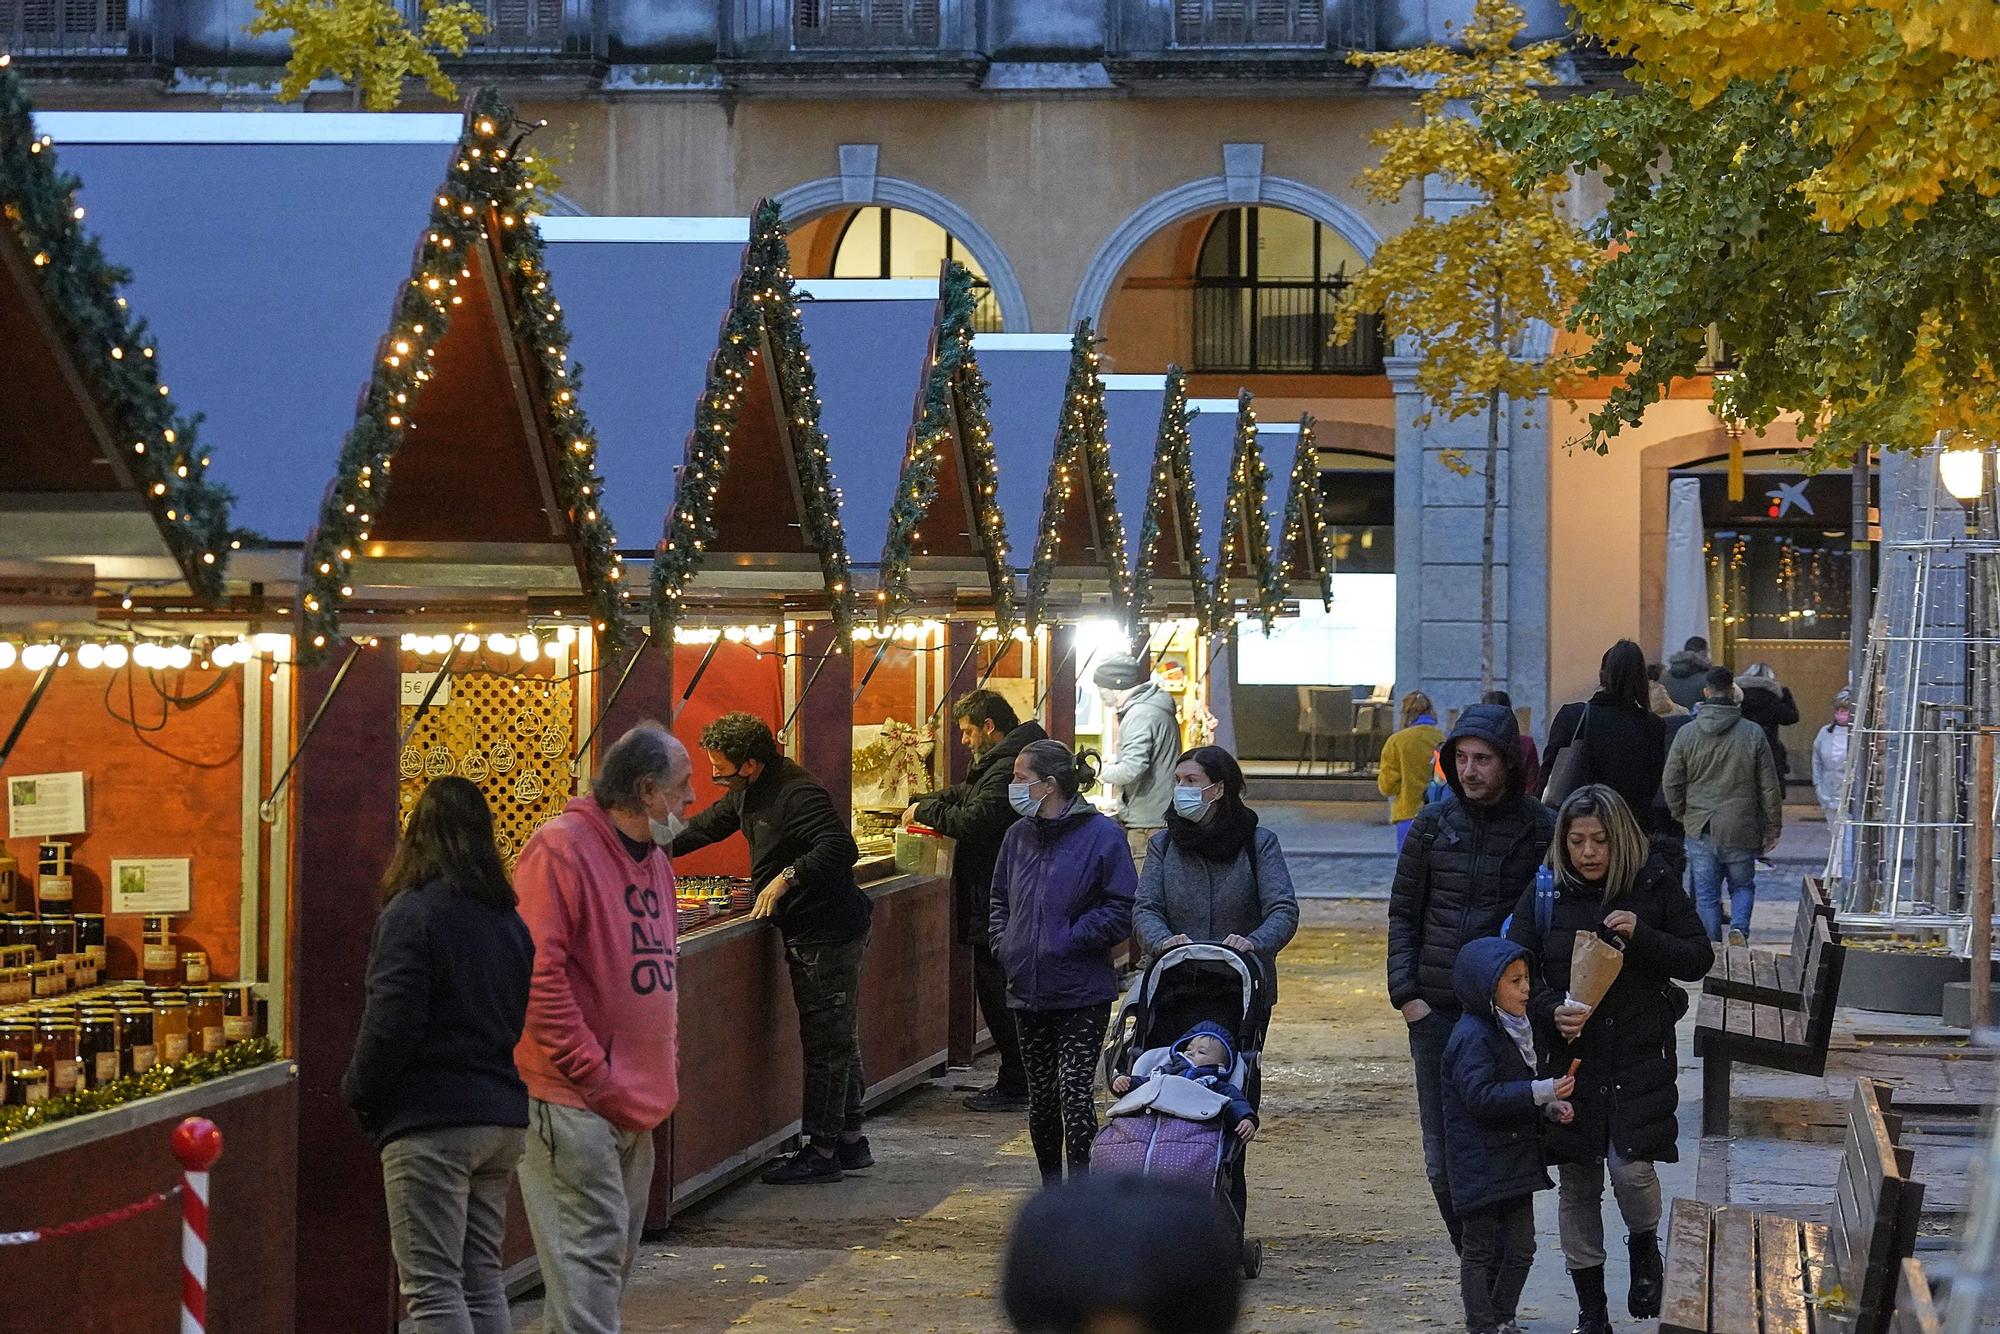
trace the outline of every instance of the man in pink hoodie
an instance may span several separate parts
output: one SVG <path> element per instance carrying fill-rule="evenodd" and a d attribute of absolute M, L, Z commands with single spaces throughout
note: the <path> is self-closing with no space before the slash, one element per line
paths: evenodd
<path fill-rule="evenodd" d="M 545 1323 L 551 1334 L 612 1334 L 619 1329 L 622 1294 L 638 1249 L 654 1165 L 653 1132 L 677 1104 L 676 910 L 674 876 L 661 842 L 671 841 L 692 798 L 690 759 L 684 747 L 657 723 L 641 723 L 608 748 L 588 796 L 577 798 L 529 839 L 515 868 L 519 909 L 535 941 L 535 957 L 525 1029 L 514 1055 L 530 1095 L 530 1125 L 518 1175 L 545 1285 Z"/>

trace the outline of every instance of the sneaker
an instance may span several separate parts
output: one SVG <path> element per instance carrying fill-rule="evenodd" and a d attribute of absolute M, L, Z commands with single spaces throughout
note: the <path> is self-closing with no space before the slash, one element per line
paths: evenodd
<path fill-rule="evenodd" d="M 838 1147 L 836 1157 L 839 1165 L 843 1172 L 852 1172 L 872 1167 L 875 1163 L 867 1137 L 865 1135 L 852 1142 L 842 1140 Z"/>
<path fill-rule="evenodd" d="M 1747 946 L 1747 938 L 1744 932 L 1738 929 L 1732 928 L 1727 933 L 1727 944 L 1734 947 Z"/>
<path fill-rule="evenodd" d="M 963 1106 L 972 1111 L 982 1113 L 1023 1112 L 1029 1105 L 1029 1099 L 1025 1090 L 1016 1092 L 997 1085 L 963 1099 Z"/>
<path fill-rule="evenodd" d="M 1516 1319 L 1510 1318 L 1498 1324 L 1493 1334 L 1523 1334 L 1523 1330 Z"/>
<path fill-rule="evenodd" d="M 808 1144 L 788 1158 L 781 1159 L 763 1172 L 760 1178 L 766 1184 L 784 1185 L 795 1184 L 814 1184 L 841 1180 L 844 1174 L 840 1161 L 836 1156 L 824 1155 Z"/>

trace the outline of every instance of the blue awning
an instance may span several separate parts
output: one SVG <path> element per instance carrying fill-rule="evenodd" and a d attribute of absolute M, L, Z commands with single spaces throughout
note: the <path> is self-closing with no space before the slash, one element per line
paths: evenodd
<path fill-rule="evenodd" d="M 127 294 L 159 338 L 163 377 L 186 410 L 204 415 L 202 438 L 214 446 L 213 476 L 236 493 L 235 521 L 275 542 L 301 542 L 313 523 L 412 255 L 458 136 L 458 116 L 328 117 L 341 125 L 299 127 L 320 117 L 236 114 L 192 116 L 178 114 L 104 113 L 43 116 L 38 122 L 60 142 L 64 165 L 84 179 L 80 198 L 109 255 L 135 275 Z M 396 121 L 395 136 L 367 142 L 323 142 L 365 121 Z M 227 134 L 205 141 L 190 132 L 198 123 L 226 126 Z M 313 128 L 322 141 L 298 141 L 302 128 Z"/>
<path fill-rule="evenodd" d="M 1190 425 L 1191 467 L 1211 573 L 1220 548 L 1230 469 L 1234 452 L 1236 405 L 1231 400 L 1202 399 L 1190 401 L 1200 411 Z"/>
<path fill-rule="evenodd" d="M 1157 446 L 1159 419 L 1164 396 L 1163 377 L 1111 377 L 1106 392 L 1107 429 L 1113 470 L 1116 481 L 1115 498 L 1123 523 L 1129 559 L 1136 569 Z"/>
<path fill-rule="evenodd" d="M 1069 355 L 1067 338 L 1050 339 L 1037 336 L 983 335 L 975 340 L 975 351 L 989 385 L 1000 497 L 1011 545 L 1011 561 L 1017 570 L 1028 569 L 1040 534 L 1043 502 L 1067 378 Z"/>

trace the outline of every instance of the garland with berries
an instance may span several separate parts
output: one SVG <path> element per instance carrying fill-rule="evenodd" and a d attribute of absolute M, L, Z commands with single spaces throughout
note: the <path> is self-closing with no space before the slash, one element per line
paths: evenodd
<path fill-rule="evenodd" d="M 652 612 L 656 641 L 671 650 L 673 629 L 686 611 L 686 593 L 717 534 L 713 519 L 719 487 L 727 470 L 730 444 L 761 349 L 769 346 L 781 433 L 788 440 L 805 507 L 802 519 L 807 542 L 818 555 L 838 643 L 851 634 L 854 606 L 849 557 L 840 518 L 841 496 L 835 484 L 810 355 L 806 347 L 784 225 L 778 206 L 766 199 L 758 203 L 730 309 L 726 312 L 686 452 L 666 533 L 656 552 L 652 577 Z"/>
<path fill-rule="evenodd" d="M 882 620 L 901 614 L 912 602 L 910 582 L 917 530 L 938 499 L 942 451 L 959 442 L 987 567 L 996 623 L 1003 634 L 1011 629 L 1015 618 L 1013 582 L 1004 519 L 998 498 L 998 472 L 990 419 L 990 393 L 974 352 L 974 315 L 977 299 L 970 270 L 955 261 L 948 263 L 942 276 L 939 311 L 915 423 L 891 507 L 882 558 L 878 610 Z"/>
<path fill-rule="evenodd" d="M 195 594 L 210 599 L 220 596 L 229 553 L 246 537 L 228 526 L 233 497 L 226 488 L 205 481 L 211 453 L 197 438 L 197 420 L 179 414 L 160 380 L 156 346 L 144 320 L 134 317 L 119 289 L 130 282 L 130 272 L 108 262 L 97 239 L 82 228 L 84 212 L 77 202 L 80 179 L 60 170 L 51 140 L 34 132 L 31 101 L 8 57 L 0 53 L 0 214 L 63 345 L 58 351 L 74 364 L 116 448 L 120 449 L 167 546 Z"/>
<path fill-rule="evenodd" d="M 276 1043 L 266 1036 L 234 1042 L 214 1052 L 189 1054 L 177 1062 L 156 1064 L 142 1073 L 123 1077 L 95 1087 L 52 1096 L 34 1104 L 0 1106 L 0 1140 L 66 1119 L 113 1108 L 268 1064 L 280 1057 Z"/>
<path fill-rule="evenodd" d="M 1241 562 L 1255 582 L 1255 612 L 1268 632 L 1286 600 L 1283 578 L 1272 550 L 1265 504 L 1271 478 L 1258 439 L 1257 423 L 1250 392 L 1239 393 L 1236 431 L 1223 518 L 1223 529 L 1215 574 L 1213 624 L 1220 633 L 1228 633 L 1233 622 L 1230 588 L 1233 569 Z"/>
<path fill-rule="evenodd" d="M 1285 583 L 1311 578 L 1318 582 L 1322 603 L 1330 611 L 1333 598 L 1333 561 L 1329 558 L 1325 521 L 1319 484 L 1319 468 L 1314 419 L 1308 412 L 1300 417 L 1298 440 L 1290 475 L 1283 519 L 1283 579 Z"/>
<path fill-rule="evenodd" d="M 352 594 L 351 579 L 357 553 L 388 494 L 393 461 L 432 375 L 428 368 L 462 298 L 458 285 L 470 275 L 469 257 L 481 246 L 496 254 L 507 329 L 526 355 L 528 377 L 559 459 L 552 481 L 582 563 L 582 584 L 601 643 L 612 652 L 624 642 L 622 571 L 613 525 L 602 503 L 603 480 L 597 471 L 597 441 L 579 402 L 581 370 L 567 360 L 570 336 L 551 288 L 541 240 L 532 220 L 537 185 L 519 143 L 532 130 L 488 88 L 474 96 L 446 178 L 433 199 L 429 224 L 377 358 L 353 426 L 343 444 L 335 478 L 306 549 L 301 582 L 301 656 L 309 662 L 323 656 L 338 633 L 340 608 Z"/>
<path fill-rule="evenodd" d="M 1185 371 L 1178 365 L 1168 367 L 1151 477 L 1143 515 L 1138 558 L 1135 566 L 1131 597 L 1134 636 L 1141 634 L 1167 518 L 1171 512 L 1181 535 L 1181 553 L 1190 578 L 1195 618 L 1200 629 L 1208 629 L 1210 618 L 1209 580 L 1192 471 L 1192 448 L 1189 426 L 1200 410 L 1188 406 Z"/>
<path fill-rule="evenodd" d="M 1114 474 L 1111 462 L 1100 359 L 1089 319 L 1080 321 L 1072 337 L 1070 362 L 1053 456 L 1044 493 L 1040 531 L 1028 578 L 1027 619 L 1030 626 L 1040 624 L 1060 547 L 1062 522 L 1078 485 L 1085 487 L 1102 545 L 1097 553 L 1110 584 L 1113 618 L 1129 622 L 1131 573 L 1126 562 L 1127 549 L 1121 517 L 1116 507 Z"/>

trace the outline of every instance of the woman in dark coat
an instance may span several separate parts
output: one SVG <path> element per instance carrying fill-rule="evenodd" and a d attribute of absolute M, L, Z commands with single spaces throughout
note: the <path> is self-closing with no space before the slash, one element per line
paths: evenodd
<path fill-rule="evenodd" d="M 1699 981 L 1712 964 L 1712 951 L 1693 905 L 1664 864 L 1648 855 L 1646 840 L 1625 801 L 1606 785 L 1588 785 L 1563 802 L 1548 859 L 1549 869 L 1519 900 L 1507 935 L 1538 958 L 1529 1015 L 1555 1035 L 1548 1073 L 1563 1073 L 1578 1059 L 1573 1122 L 1548 1128 L 1546 1144 L 1559 1166 L 1561 1244 L 1579 1300 L 1578 1334 L 1608 1334 L 1610 1327 L 1604 1284 L 1603 1186 L 1607 1167 L 1627 1233 L 1632 1262 L 1628 1308 L 1636 1319 L 1659 1313 L 1664 1268 L 1656 1236 L 1663 1203 L 1654 1163 L 1678 1161 L 1676 1026 L 1687 999 L 1674 980 Z M 1595 1008 L 1568 1001 L 1572 950 L 1586 932 L 1624 949 L 1620 974 Z"/>
<path fill-rule="evenodd" d="M 1589 701 L 1565 704 L 1551 722 L 1547 748 L 1540 760 L 1544 778 L 1556 774 L 1563 753 L 1573 745 L 1582 745 L 1586 754 L 1577 786 L 1593 783 L 1609 786 L 1621 796 L 1647 835 L 1655 833 L 1654 799 L 1659 792 L 1666 759 L 1665 724 L 1650 708 L 1650 688 L 1643 651 L 1633 641 L 1621 640 L 1605 652 L 1600 664 L 1600 688 Z"/>
<path fill-rule="evenodd" d="M 1781 786 L 1788 780 L 1788 751 L 1780 735 L 1781 727 L 1797 724 L 1801 716 L 1792 693 L 1778 679 L 1768 663 L 1753 663 L 1735 679 L 1741 698 L 1742 717 L 1762 727 L 1769 742 Z"/>

